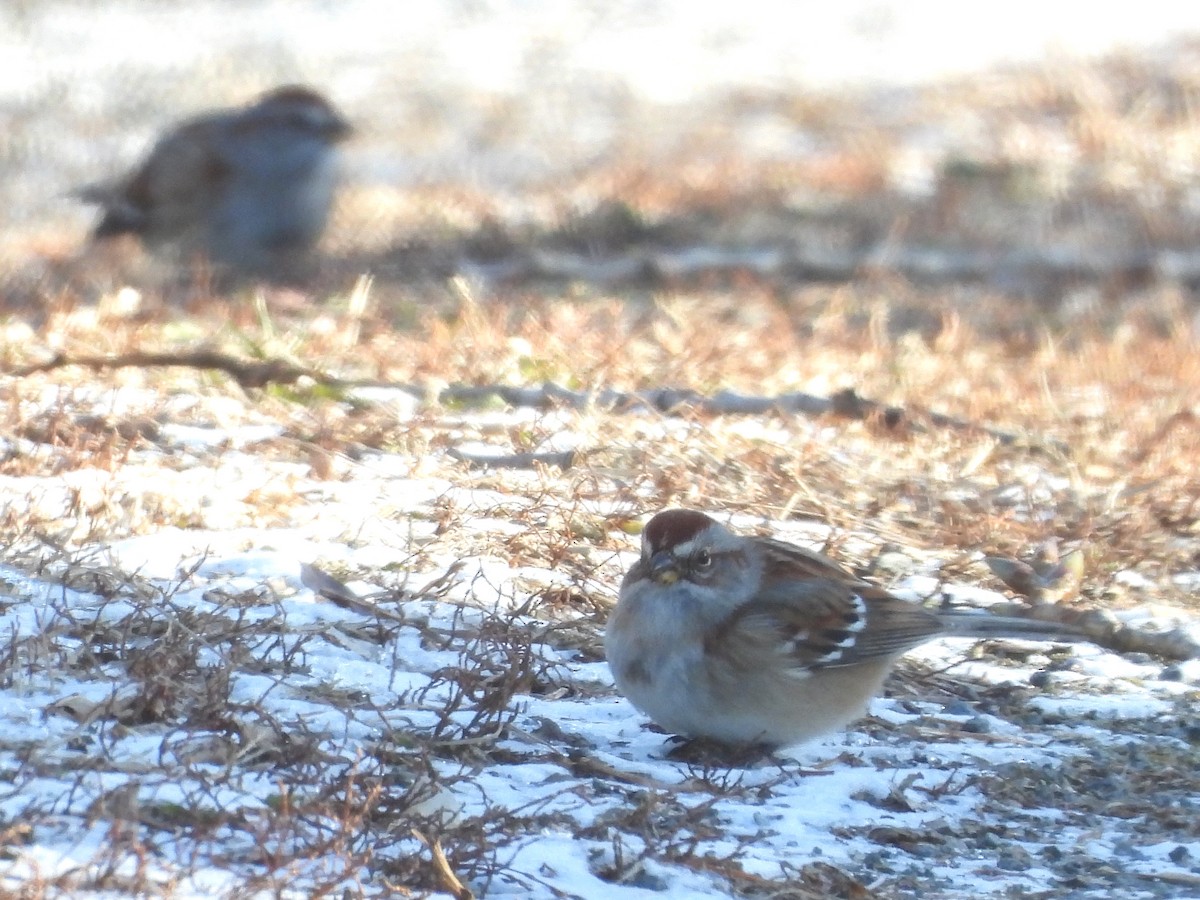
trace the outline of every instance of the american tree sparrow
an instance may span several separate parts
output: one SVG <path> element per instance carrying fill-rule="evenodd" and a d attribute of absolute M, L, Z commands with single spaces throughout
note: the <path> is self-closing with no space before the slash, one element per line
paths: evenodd
<path fill-rule="evenodd" d="M 324 231 L 336 188 L 336 145 L 350 134 L 350 125 L 323 96 L 306 87 L 288 86 L 272 90 L 248 107 L 208 112 L 178 124 L 159 140 L 141 166 L 114 186 L 83 188 L 81 199 L 102 205 L 103 215 L 93 232 L 94 239 L 135 233 L 154 251 L 169 248 L 188 254 L 200 253 L 216 264 L 255 274 L 276 274 L 302 261 Z"/>
<path fill-rule="evenodd" d="M 617 687 L 640 710 L 669 732 L 739 745 L 791 745 L 836 730 L 861 716 L 900 654 L 940 636 L 1076 640 L 1081 636 L 1053 623 L 975 613 L 938 613 L 895 597 L 882 588 L 858 578 L 822 554 L 774 539 L 740 536 L 698 511 L 670 510 L 655 515 L 643 530 L 641 556 L 625 576 L 606 630 L 606 653 Z"/>

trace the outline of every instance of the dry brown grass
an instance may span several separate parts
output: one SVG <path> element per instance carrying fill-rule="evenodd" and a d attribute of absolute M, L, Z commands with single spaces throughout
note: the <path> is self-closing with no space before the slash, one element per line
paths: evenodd
<path fill-rule="evenodd" d="M 917 94 L 882 112 L 867 98 L 735 97 L 717 111 L 729 119 L 768 113 L 801 123 L 819 138 L 811 158 L 786 162 L 749 158 L 716 127 L 697 121 L 668 140 L 636 133 L 589 169 L 529 186 L 517 217 L 506 200 L 460 184 L 430 185 L 402 196 L 350 192 L 331 246 L 349 248 L 309 291 L 153 284 L 131 305 L 117 292 L 127 260 L 45 252 L 34 280 L 24 258 L 9 270 L 3 365 L 9 372 L 53 358 L 210 348 L 250 359 L 285 359 L 328 374 L 438 390 L 447 385 L 561 385 L 584 391 L 680 388 L 774 396 L 798 390 L 827 397 L 845 389 L 904 411 L 904 416 L 715 415 L 687 406 L 671 412 L 564 407 L 515 424 L 487 419 L 495 404 L 418 402 L 410 416 L 344 388 L 305 381 L 245 390 L 225 374 L 185 367 L 99 369 L 68 365 L 0 382 L 7 424 L 0 476 L 29 495 L 0 509 L 7 560 L 32 574 L 112 600 L 122 611 L 0 647 L 5 676 L 54 666 L 79 678 L 117 674 L 128 689 L 102 704 L 75 702 L 53 712 L 129 730 L 166 728 L 175 774 L 207 789 L 150 809 L 117 792 L 89 814 L 112 825 L 108 872 L 29 882 L 21 895 L 33 898 L 86 889 L 168 893 L 143 864 L 155 836 L 172 835 L 194 858 L 244 864 L 260 874 L 246 887 L 280 891 L 302 872 L 315 897 L 345 886 L 347 872 L 371 872 L 363 894 L 416 894 L 517 877 L 505 867 L 511 837 L 576 826 L 553 802 L 576 788 L 518 810 L 496 806 L 451 822 L 433 800 L 483 768 L 514 762 L 497 743 L 513 726 L 518 697 L 584 690 L 535 653 L 535 641 L 598 658 L 597 629 L 619 574 L 611 563 L 632 517 L 670 505 L 831 524 L 830 549 L 863 566 L 890 542 L 938 560 L 946 577 L 999 587 L 979 556 L 1028 557 L 1049 544 L 1085 553 L 1079 604 L 1107 609 L 1156 600 L 1197 611 L 1197 594 L 1172 580 L 1200 565 L 1200 376 L 1195 302 L 1188 281 L 1141 270 L 1095 276 L 1026 272 L 1012 291 L 1001 278 L 920 281 L 880 266 L 835 283 L 735 267 L 622 282 L 530 278 L 482 285 L 439 269 L 466 251 L 508 253 L 546 242 L 621 256 L 645 239 L 749 242 L 780 239 L 784 208 L 817 211 L 837 228 L 894 234 L 898 243 L 1003 246 L 1047 238 L 1104 255 L 1111 245 L 1184 246 L 1196 233 L 1185 202 L 1200 155 L 1194 112 L 1195 48 L 1183 48 L 1169 65 L 1124 59 L 1040 72 L 1001 73 Z M 316 750 L 322 735 L 229 694 L 231 672 L 258 672 L 283 685 L 317 634 L 286 633 L 282 616 L 247 614 L 279 603 L 270 589 L 215 596 L 207 618 L 173 606 L 169 592 L 79 554 L 122 538 L 178 528 L 286 528 L 322 514 L 306 492 L 353 479 L 355 462 L 374 449 L 405 457 L 413 475 L 500 494 L 493 507 L 446 501 L 435 511 L 436 549 L 566 573 L 570 587 L 531 585 L 520 616 L 464 620 L 448 631 L 381 615 L 349 636 L 383 646 L 415 628 L 423 648 L 457 648 L 460 659 L 407 701 L 442 708 L 433 728 L 384 734 L 365 758 L 331 761 Z M 797 867 L 778 883 L 744 870 L 739 847 L 716 857 L 701 849 L 715 829 L 705 805 L 619 778 L 604 789 L 625 792 L 629 803 L 582 837 L 617 837 L 595 873 L 613 883 L 644 883 L 646 859 L 712 874 L 743 897 L 876 896 L 848 874 L 822 864 Z M 200 459 L 164 453 L 166 426 L 278 425 L 278 432 L 239 449 L 254 460 L 296 463 L 295 474 L 226 498 L 216 522 L 185 485 L 192 469 L 211 470 L 219 486 L 223 447 Z M 896 189 L 899 155 L 915 127 L 943 127 L 969 112 L 990 143 L 929 162 L 935 189 L 917 200 Z M 573 465 L 516 472 L 475 468 L 445 452 L 473 439 L 524 452 L 564 430 L 580 437 Z M 447 586 L 417 543 L 392 568 L 360 574 L 404 597 L 440 598 Z M 253 817 L 213 802 L 218 790 L 262 770 L 282 773 L 278 795 Z M 321 700 L 366 716 L 369 698 L 330 684 Z M 727 771 L 690 773 L 714 797 L 743 789 Z M 538 757 L 591 776 L 595 761 L 538 745 Z M 470 520 L 487 512 L 520 527 L 514 535 L 475 532 Z M 78 770 L 112 767 L 104 746 L 85 745 Z M 31 839 L 20 826 L 3 822 L 0 850 Z M 1148 578 L 1152 591 L 1131 590 L 1115 575 L 1131 569 Z M 26 816 L 40 828 L 55 812 L 32 801 Z M 498 109 L 497 141 L 521 130 Z M 362 519 L 406 518 L 382 503 Z M 367 263 L 378 278 L 369 289 L 355 283 Z"/>
<path fill-rule="evenodd" d="M 981 293 L 960 311 L 956 289 L 919 289 L 895 283 L 796 288 L 788 296 L 749 280 L 739 287 L 666 292 L 652 298 L 602 297 L 576 303 L 524 289 L 519 296 L 477 300 L 461 297 L 422 312 L 412 331 L 394 331 L 382 302 L 355 318 L 330 304 L 284 312 L 265 325 L 224 306 L 192 315 L 180 340 L 169 310 L 134 319 L 51 313 L 39 334 L 10 352 L 10 364 L 26 363 L 59 348 L 66 354 L 191 348 L 197 332 L 215 335 L 204 343 L 246 356 L 282 356 L 340 376 L 416 385 L 557 383 L 584 390 L 686 387 L 710 394 L 722 389 L 770 396 L 801 390 L 825 396 L 846 388 L 907 411 L 900 425 L 828 417 L 818 428 L 787 413 L 768 416 L 769 438 L 746 431 L 744 417 L 682 412 L 681 428 L 647 443 L 645 415 L 595 409 L 569 415 L 587 438 L 575 470 L 543 473 L 558 502 L 624 489 L 642 510 L 681 502 L 707 508 L 828 518 L 838 526 L 953 555 L 975 550 L 1012 555 L 1050 539 L 1086 546 L 1095 586 L 1121 568 L 1143 568 L 1158 577 L 1193 569 L 1197 558 L 1196 400 L 1200 371 L 1190 327 L 1161 327 L 1185 312 L 1171 286 L 1148 291 L 1118 325 L 1061 330 L 1027 321 L 1016 339 L 980 320 L 1012 317 L 1015 300 Z M 340 393 L 297 389 L 244 393 L 221 377 L 180 369 L 94 372 L 68 368 L 6 384 L 11 436 L 37 443 L 42 452 L 9 456 L 5 475 L 48 475 L 82 467 L 119 471 L 135 448 L 153 446 L 161 424 L 213 421 L 208 405 L 219 403 L 227 421 L 282 423 L 287 437 L 260 442 L 252 452 L 313 464 L 369 446 L 411 453 L 428 473 L 458 477 L 462 466 L 438 453 L 478 430 L 450 410 L 429 408 L 412 423 L 396 424 L 388 411 L 345 402 Z M 70 391 L 141 387 L 180 399 L 154 417 L 106 415 L 74 407 Z M 1003 446 L 981 431 L 949 429 L 925 418 L 931 411 L 1025 436 L 1017 446 Z M 487 436 L 519 453 L 549 437 L 546 427 Z M 268 492 L 248 502 L 264 504 L 260 521 L 278 521 L 290 500 Z M 168 510 L 142 509 L 131 530 L 151 530 L 171 518 Z M 122 499 L 97 497 L 80 518 L 120 512 Z M 29 399 L 52 389 L 63 391 L 61 403 L 26 414 Z M 1027 507 L 1008 494 L 1029 492 Z"/>

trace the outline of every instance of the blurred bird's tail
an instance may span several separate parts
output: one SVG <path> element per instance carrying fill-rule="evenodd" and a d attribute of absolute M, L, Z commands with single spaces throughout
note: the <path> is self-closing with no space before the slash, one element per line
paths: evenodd
<path fill-rule="evenodd" d="M 72 196 L 84 202 L 101 206 L 103 210 L 103 216 L 92 231 L 92 239 L 100 239 L 127 234 L 141 234 L 146 222 L 145 213 L 120 196 L 112 186 L 100 184 L 85 185 L 73 192 Z"/>

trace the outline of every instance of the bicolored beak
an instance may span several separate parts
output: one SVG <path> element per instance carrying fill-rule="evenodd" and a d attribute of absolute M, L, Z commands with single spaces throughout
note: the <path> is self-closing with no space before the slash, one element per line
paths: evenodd
<path fill-rule="evenodd" d="M 661 551 L 649 559 L 648 569 L 650 578 L 663 585 L 670 585 L 675 583 L 680 579 L 681 573 L 677 558 L 670 551 Z"/>

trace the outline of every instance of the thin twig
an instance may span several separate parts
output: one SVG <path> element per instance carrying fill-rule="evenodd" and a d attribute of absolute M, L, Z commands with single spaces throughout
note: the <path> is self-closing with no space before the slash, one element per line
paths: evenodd
<path fill-rule="evenodd" d="M 597 391 L 574 391 L 549 381 L 539 386 L 517 387 L 506 385 L 454 385 L 438 392 L 435 402 L 454 405 L 479 405 L 498 399 L 511 406 L 543 409 L 562 408 L 602 408 L 618 412 L 653 410 L 673 415 L 689 410 L 712 415 L 760 415 L 772 413 L 790 413 L 817 416 L 831 414 L 856 420 L 873 420 L 892 430 L 938 428 L 984 434 L 1004 445 L 1021 445 L 1067 454 L 1070 448 L 1060 441 L 1021 435 L 938 413 L 883 404 L 846 389 L 827 398 L 798 391 L 774 396 L 745 395 L 723 390 L 709 397 L 693 389 L 664 387 L 632 392 L 604 389 Z M 424 400 L 429 392 L 422 386 L 363 379 L 346 379 L 280 359 L 247 360 L 210 349 L 167 353 L 139 352 L 102 356 L 58 354 L 42 362 L 11 370 L 8 374 L 20 377 L 76 365 L 98 370 L 132 367 L 180 367 L 223 371 L 244 388 L 261 388 L 269 384 L 293 384 L 305 378 L 319 385 L 346 390 L 358 388 L 394 389 Z M 520 454 L 481 460 L 460 451 L 458 457 L 471 463 L 499 467 L 530 466 L 536 461 L 567 467 L 573 460 L 570 454 Z"/>
<path fill-rule="evenodd" d="M 463 884 L 452 869 L 437 838 L 431 840 L 418 830 L 413 828 L 412 834 L 424 845 L 430 849 L 434 871 L 442 887 L 454 896 L 456 900 L 475 900 L 475 896 L 472 891 Z"/>

